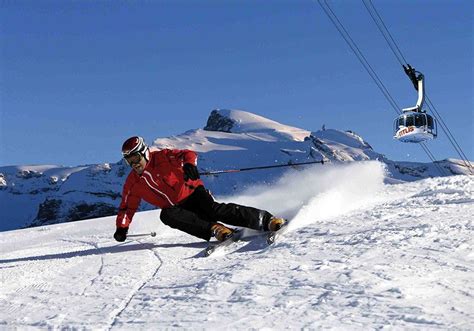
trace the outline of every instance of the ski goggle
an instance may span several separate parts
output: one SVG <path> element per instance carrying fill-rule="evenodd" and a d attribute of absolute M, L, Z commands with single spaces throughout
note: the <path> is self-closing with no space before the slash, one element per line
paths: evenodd
<path fill-rule="evenodd" d="M 123 158 L 125 159 L 125 160 L 129 166 L 133 166 L 138 164 L 140 163 L 143 156 L 139 153 L 135 153 L 131 155 Z"/>

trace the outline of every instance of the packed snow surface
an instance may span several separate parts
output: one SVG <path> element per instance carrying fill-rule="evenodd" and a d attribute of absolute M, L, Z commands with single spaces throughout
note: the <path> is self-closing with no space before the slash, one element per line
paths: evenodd
<path fill-rule="evenodd" d="M 473 176 L 454 176 L 397 184 L 384 184 L 385 170 L 381 163 L 371 161 L 328 167 L 311 167 L 301 171 L 291 170 L 274 185 L 254 187 L 239 196 L 219 197 L 220 201 L 233 201 L 263 208 L 292 220 L 290 231 L 272 247 L 266 247 L 263 236 L 248 236 L 224 254 L 203 258 L 199 256 L 207 244 L 203 241 L 165 226 L 159 220 L 159 210 L 137 213 L 129 234 L 145 234 L 156 230 L 157 236 L 135 236 L 121 244 L 112 239 L 116 220 L 111 217 L 4 232 L 0 233 L 0 328 L 32 328 L 114 330 L 145 329 L 279 329 L 288 328 L 365 330 L 376 328 L 419 329 L 471 329 L 474 324 Z"/>

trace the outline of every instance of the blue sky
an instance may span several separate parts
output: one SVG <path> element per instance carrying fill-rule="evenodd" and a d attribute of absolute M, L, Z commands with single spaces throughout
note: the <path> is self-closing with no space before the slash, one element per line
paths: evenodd
<path fill-rule="evenodd" d="M 356 131 L 379 152 L 394 160 L 429 161 L 420 146 L 399 143 L 392 138 L 392 123 L 396 114 L 345 43 L 316 1 L 190 1 L 79 1 L 0 1 L 1 61 L 0 165 L 37 164 L 75 165 L 119 161 L 122 141 L 131 135 L 142 135 L 148 141 L 205 126 L 210 111 L 215 108 L 239 109 L 255 113 L 283 123 L 315 131 L 325 124 L 327 128 Z M 427 93 L 468 157 L 473 161 L 473 9 L 471 1 L 411 0 L 372 0 L 410 64 L 425 74 Z M 401 108 L 416 104 L 417 94 L 367 12 L 362 1 L 328 1 Z M 427 144 L 437 159 L 458 156 L 441 131 L 440 138 Z"/>

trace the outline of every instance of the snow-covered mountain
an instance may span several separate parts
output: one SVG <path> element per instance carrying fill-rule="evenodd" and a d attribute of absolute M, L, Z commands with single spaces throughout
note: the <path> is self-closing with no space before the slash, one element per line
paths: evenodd
<path fill-rule="evenodd" d="M 165 226 L 158 220 L 159 210 L 137 213 L 131 226 L 129 240 L 124 243 L 116 243 L 112 237 L 115 227 L 114 216 L 110 217 L 10 231 L 0 232 L 0 329 L 103 330 L 180 330 L 184 329 L 237 330 L 329 329 L 336 330 L 470 330 L 474 324 L 474 242 L 474 176 L 439 177 L 388 185 L 385 163 L 374 161 L 334 164 L 330 167 L 310 166 L 300 171 L 290 170 L 274 184 L 255 185 L 242 193 L 227 198 L 232 201 L 264 208 L 292 219 L 290 230 L 280 242 L 266 250 L 263 237 L 249 237 L 233 246 L 226 255 L 197 258 L 206 246 L 204 241 Z M 70 178 L 82 171 L 89 175 L 114 174 L 121 168 L 117 164 L 107 171 L 92 167 L 76 171 Z M 146 236 L 151 231 L 157 231 L 157 237 Z M 46 168 L 36 169 L 51 175 Z"/>
<path fill-rule="evenodd" d="M 370 145 L 354 132 L 346 132 L 335 130 L 310 131 L 285 125 L 248 112 L 233 110 L 213 110 L 210 115 L 203 129 L 191 130 L 177 136 L 155 139 L 152 148 L 187 148 L 199 152 L 199 168 L 203 171 L 230 169 L 267 165 L 285 164 L 321 160 L 326 160 L 325 167 L 344 162 L 371 160 L 379 160 L 385 163 L 389 172 L 388 176 L 393 180 L 411 181 L 434 176 L 440 176 L 439 167 L 443 168 L 446 175 L 469 173 L 458 160 L 437 161 L 437 165 L 430 163 L 395 162 L 387 159 L 381 154 L 373 150 Z M 0 222 L 0 231 L 10 230 L 24 227 L 72 221 L 115 214 L 120 200 L 122 185 L 129 171 L 128 166 L 122 161 L 118 162 L 74 167 L 64 167 L 51 165 L 37 166 L 12 166 L 0 167 L 0 206 L 2 210 L 2 218 Z M 257 183 L 273 183 L 286 172 L 288 167 L 270 170 L 246 172 L 204 178 L 207 186 L 217 196 L 233 194 Z M 142 211 L 153 207 L 143 203 Z"/>

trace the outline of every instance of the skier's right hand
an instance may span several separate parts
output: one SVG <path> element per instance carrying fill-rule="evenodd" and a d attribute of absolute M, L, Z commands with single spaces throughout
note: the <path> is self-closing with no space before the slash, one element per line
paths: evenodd
<path fill-rule="evenodd" d="M 128 231 L 128 227 L 117 227 L 115 232 L 114 235 L 115 240 L 119 242 L 124 242 L 126 239 Z"/>
<path fill-rule="evenodd" d="M 197 167 L 196 166 L 196 165 L 189 163 L 185 163 L 183 166 L 184 176 L 184 180 L 187 181 L 190 179 L 192 180 L 196 180 L 200 178 L 199 172 Z"/>

